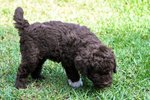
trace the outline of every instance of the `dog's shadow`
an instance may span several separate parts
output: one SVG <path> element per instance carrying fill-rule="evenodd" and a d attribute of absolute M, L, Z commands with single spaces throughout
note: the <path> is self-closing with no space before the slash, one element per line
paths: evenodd
<path fill-rule="evenodd" d="M 30 76 L 28 84 L 29 87 L 41 88 L 48 89 L 52 91 L 57 91 L 59 93 L 66 93 L 68 91 L 72 91 L 68 93 L 72 93 L 71 94 L 75 92 L 75 93 L 80 95 L 81 94 L 85 95 L 85 93 L 89 95 L 97 92 L 101 92 L 105 89 L 99 90 L 94 88 L 91 81 L 86 77 L 82 76 L 81 77 L 83 81 L 83 86 L 75 89 L 68 85 L 66 73 L 65 72 L 61 65 L 62 64 L 57 64 L 53 63 L 49 65 L 44 65 L 43 67 L 42 74 L 45 78 L 46 79 L 38 80 L 33 80 Z M 63 91 L 65 92 L 62 92 Z"/>

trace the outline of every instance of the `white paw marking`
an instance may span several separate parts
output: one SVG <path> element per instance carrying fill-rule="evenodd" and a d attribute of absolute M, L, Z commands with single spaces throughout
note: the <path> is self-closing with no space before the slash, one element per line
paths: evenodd
<path fill-rule="evenodd" d="M 69 85 L 73 87 L 73 88 L 77 88 L 83 86 L 83 83 L 80 77 L 80 80 L 76 82 L 72 82 L 69 78 L 68 81 Z"/>

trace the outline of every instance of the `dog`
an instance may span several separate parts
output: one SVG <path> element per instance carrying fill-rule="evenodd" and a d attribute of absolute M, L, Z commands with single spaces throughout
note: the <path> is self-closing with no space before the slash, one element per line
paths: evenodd
<path fill-rule="evenodd" d="M 15 86 L 17 89 L 22 88 L 26 88 L 27 86 L 27 78 L 30 74 L 33 79 L 41 79 L 45 78 L 41 75 L 42 66 L 44 62 L 48 59 L 62 64 L 67 76 L 69 85 L 74 88 L 77 88 L 83 85 L 82 79 L 80 78 L 80 74 L 85 76 L 92 81 L 92 82 L 94 86 L 95 87 L 100 89 L 111 85 L 112 81 L 112 76 L 116 71 L 116 65 L 115 56 L 111 48 L 109 48 L 103 44 L 102 43 L 90 30 L 90 29 L 85 26 L 81 26 L 77 24 L 67 23 L 66 23 L 59 21 L 52 21 L 40 23 L 36 23 L 30 24 L 29 23 L 25 18 L 24 20 L 24 13 L 22 8 L 18 7 L 15 11 L 13 19 L 14 19 L 15 23 L 14 22 L 15 27 L 18 31 L 20 38 L 21 63 L 18 69 L 17 75 L 15 83 Z"/>

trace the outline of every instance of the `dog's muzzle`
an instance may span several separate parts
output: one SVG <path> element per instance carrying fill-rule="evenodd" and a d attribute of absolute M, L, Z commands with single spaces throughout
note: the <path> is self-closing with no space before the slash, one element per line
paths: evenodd
<path fill-rule="evenodd" d="M 95 83 L 94 86 L 96 88 L 102 88 L 111 86 L 112 82 L 113 81 L 107 81 L 109 82 L 99 83 Z"/>

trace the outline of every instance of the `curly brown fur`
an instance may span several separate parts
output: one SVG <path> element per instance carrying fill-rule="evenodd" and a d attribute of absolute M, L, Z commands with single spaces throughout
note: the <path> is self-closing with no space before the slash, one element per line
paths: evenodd
<path fill-rule="evenodd" d="M 22 8 L 18 7 L 15 11 L 14 17 L 15 23 L 16 21 L 15 26 L 19 31 L 20 39 L 20 49 L 22 57 L 21 63 L 18 69 L 17 78 L 16 77 L 15 87 L 18 88 L 26 88 L 26 79 L 30 73 L 33 79 L 38 79 L 42 78 L 41 73 L 43 63 L 48 59 L 49 59 L 56 62 L 61 62 L 66 72 L 68 79 L 69 79 L 73 82 L 77 82 L 80 78 L 79 72 L 80 73 L 84 75 L 85 75 L 93 82 L 94 86 L 101 88 L 107 86 L 109 86 L 112 82 L 112 73 L 116 71 L 116 64 L 114 54 L 111 49 L 102 44 L 99 40 L 87 27 L 78 25 L 77 24 L 65 23 L 58 21 L 53 21 L 41 23 L 35 23 L 30 25 L 27 20 L 25 20 L 23 16 L 23 12 Z"/>

